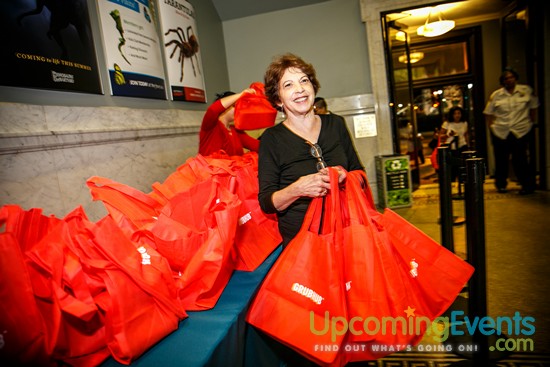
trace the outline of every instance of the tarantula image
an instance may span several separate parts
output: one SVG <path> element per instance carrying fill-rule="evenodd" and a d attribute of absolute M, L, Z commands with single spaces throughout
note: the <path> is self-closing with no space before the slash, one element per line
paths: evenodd
<path fill-rule="evenodd" d="M 174 29 L 169 29 L 165 34 L 166 37 L 171 33 L 175 33 L 178 38 L 165 43 L 165 47 L 173 47 L 172 53 L 169 55 L 171 60 L 178 49 L 179 51 L 178 61 L 181 65 L 181 69 L 180 82 L 183 81 L 184 75 L 184 66 L 185 58 L 190 58 L 195 77 L 197 74 L 192 57 L 194 56 L 197 63 L 198 72 L 200 73 L 199 62 L 196 54 L 199 52 L 199 46 L 197 38 L 194 33 L 191 26 L 188 26 L 185 34 L 181 27 Z"/>

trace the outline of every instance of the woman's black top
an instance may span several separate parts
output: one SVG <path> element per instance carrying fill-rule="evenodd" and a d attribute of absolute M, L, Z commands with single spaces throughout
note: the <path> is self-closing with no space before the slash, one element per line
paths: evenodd
<path fill-rule="evenodd" d="M 258 198 L 262 210 L 267 213 L 277 213 L 280 232 L 283 238 L 283 245 L 287 244 L 299 231 L 309 204 L 312 198 L 303 196 L 294 202 L 285 210 L 278 212 L 275 208 L 271 199 L 273 193 L 286 187 L 303 176 L 318 172 L 316 167 L 318 159 L 311 155 L 311 148 L 305 139 L 294 133 L 281 123 L 266 130 L 262 135 L 260 141 L 258 170 L 259 180 L 259 193 Z M 320 115 L 321 120 L 321 129 L 317 143 L 321 148 L 324 161 L 330 166 L 341 166 L 348 171 L 364 169 L 355 150 L 351 137 L 342 117 L 334 114 Z"/>

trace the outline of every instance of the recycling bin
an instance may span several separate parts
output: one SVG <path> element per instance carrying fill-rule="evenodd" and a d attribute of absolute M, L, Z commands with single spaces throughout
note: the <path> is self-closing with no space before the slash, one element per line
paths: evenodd
<path fill-rule="evenodd" d="M 411 207 L 413 202 L 412 195 L 412 183 L 409 155 L 387 155 L 385 156 L 379 156 L 375 157 L 377 178 L 378 198 L 378 206 L 382 208 L 388 208 L 392 209 L 396 208 Z"/>

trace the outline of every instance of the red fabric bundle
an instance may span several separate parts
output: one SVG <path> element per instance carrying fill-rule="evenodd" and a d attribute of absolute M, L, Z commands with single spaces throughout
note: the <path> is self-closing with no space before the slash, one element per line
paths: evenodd
<path fill-rule="evenodd" d="M 222 152 L 219 152 L 206 157 L 199 155 L 189 159 L 161 184 L 157 183 L 153 185 L 153 190 L 167 202 L 179 193 L 190 190 L 194 186 L 203 181 L 215 178 L 219 184 L 238 196 L 241 202 L 238 218 L 234 244 L 233 249 L 235 261 L 234 266 L 235 270 L 254 271 L 282 241 L 278 230 L 277 219 L 276 215 L 267 215 L 261 210 L 257 198 L 259 188 L 257 175 L 258 155 L 254 152 L 248 152 L 241 156 L 230 156 Z M 194 208 L 192 213 L 202 214 L 198 208 Z"/>
<path fill-rule="evenodd" d="M 93 298 L 105 290 L 103 286 L 96 287 L 89 285 L 88 278 L 84 271 L 78 254 L 73 251 L 72 243 L 79 232 L 72 231 L 67 222 L 62 221 L 37 244 L 26 252 L 28 258 L 27 263 L 35 295 L 36 302 L 48 326 L 48 334 L 52 343 L 49 352 L 53 359 L 62 361 L 74 366 L 94 366 L 100 363 L 110 355 L 106 345 L 104 319 Z M 84 212 L 79 208 L 80 213 Z"/>
<path fill-rule="evenodd" d="M 277 110 L 270 103 L 265 96 L 264 87 L 263 83 L 255 82 L 250 85 L 250 88 L 254 89 L 256 93 L 245 93 L 239 98 L 235 104 L 234 120 L 235 128 L 241 130 L 252 130 L 266 128 L 274 125 L 277 114 Z"/>

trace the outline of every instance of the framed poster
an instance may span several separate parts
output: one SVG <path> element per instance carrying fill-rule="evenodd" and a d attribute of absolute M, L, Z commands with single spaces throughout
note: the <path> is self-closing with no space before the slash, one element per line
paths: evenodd
<path fill-rule="evenodd" d="M 166 99 L 165 79 L 159 39 L 155 23 L 156 19 L 153 4 L 148 0 L 97 0 L 100 21 L 105 52 L 106 63 L 109 74 L 110 86 L 112 95 L 161 99 Z"/>
<path fill-rule="evenodd" d="M 206 102 L 206 96 L 200 49 L 200 43 L 197 31 L 194 8 L 191 4 L 183 0 L 159 1 L 159 9 L 164 48 L 164 52 L 167 65 L 168 77 L 172 99 L 176 101 Z"/>
<path fill-rule="evenodd" d="M 87 0 L 74 0 L 65 2 L 60 7 L 55 1 L 37 0 L 1 0 L 0 5 L 0 29 L 2 36 L 2 56 L 0 60 L 0 84 L 9 86 L 48 89 L 103 94 L 90 23 Z"/>

